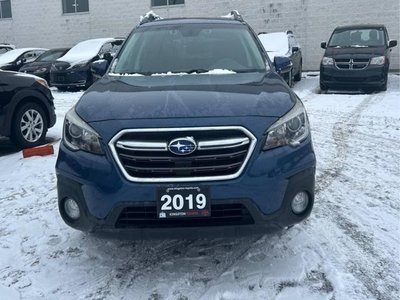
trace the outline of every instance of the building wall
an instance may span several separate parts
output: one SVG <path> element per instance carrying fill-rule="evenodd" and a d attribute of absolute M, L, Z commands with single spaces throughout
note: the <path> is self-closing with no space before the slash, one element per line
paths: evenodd
<path fill-rule="evenodd" d="M 400 40 L 400 0 L 394 0 L 338 0 L 205 0 L 185 0 L 185 5 L 167 8 L 152 8 L 155 12 L 164 17 L 213 16 L 225 15 L 233 9 L 239 10 L 247 22 L 257 31 L 264 31 L 271 32 L 292 29 L 298 38 L 303 47 L 304 69 L 311 70 L 318 70 L 323 51 L 320 47 L 320 42 L 328 39 L 335 26 L 360 23 L 381 23 L 386 25 L 391 39 Z M 62 14 L 61 0 L 12 0 L 12 20 L 0 20 L 0 42 L 10 42 L 19 47 L 32 46 L 45 47 L 49 48 L 71 46 L 80 41 L 90 38 L 127 35 L 139 20 L 139 16 L 150 10 L 150 0 L 90 0 L 90 13 L 67 15 Z M 400 47 L 395 47 L 393 51 L 391 69 L 400 70 Z"/>

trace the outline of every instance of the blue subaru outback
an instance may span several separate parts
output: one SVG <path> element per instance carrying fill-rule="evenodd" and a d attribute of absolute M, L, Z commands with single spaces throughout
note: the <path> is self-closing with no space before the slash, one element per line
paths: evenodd
<path fill-rule="evenodd" d="M 148 14 L 133 31 L 109 66 L 107 61 L 97 61 L 93 67 L 94 71 L 104 76 L 90 88 L 66 115 L 62 141 L 56 165 L 60 214 L 66 223 L 74 228 L 111 237 L 142 238 L 233 236 L 264 232 L 287 227 L 300 222 L 309 216 L 314 202 L 315 159 L 307 114 L 301 101 L 276 72 L 285 68 L 286 61 L 271 63 L 256 35 L 237 13 L 232 13 L 230 18 L 202 19 L 162 19 Z"/>

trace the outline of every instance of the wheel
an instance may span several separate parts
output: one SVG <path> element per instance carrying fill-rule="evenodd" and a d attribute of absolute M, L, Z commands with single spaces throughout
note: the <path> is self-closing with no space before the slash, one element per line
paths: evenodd
<path fill-rule="evenodd" d="M 299 72 L 295 75 L 294 80 L 297 81 L 301 81 L 302 73 L 302 63 L 301 61 L 299 68 Z"/>
<path fill-rule="evenodd" d="M 14 143 L 23 148 L 29 148 L 37 146 L 45 143 L 45 139 L 47 131 L 47 119 L 44 111 L 41 106 L 33 102 L 29 102 L 21 106 L 16 112 L 13 118 L 12 127 L 12 134 L 11 138 Z"/>
<path fill-rule="evenodd" d="M 320 90 L 322 94 L 326 93 L 328 89 L 328 88 L 325 84 L 320 81 Z"/>
<path fill-rule="evenodd" d="M 286 81 L 289 87 L 292 88 L 294 84 L 293 79 L 293 75 L 292 70 L 290 70 L 287 76 Z"/>
<path fill-rule="evenodd" d="M 385 77 L 385 81 L 384 83 L 380 88 L 379 90 L 382 91 L 387 91 L 388 76 L 387 73 Z"/>

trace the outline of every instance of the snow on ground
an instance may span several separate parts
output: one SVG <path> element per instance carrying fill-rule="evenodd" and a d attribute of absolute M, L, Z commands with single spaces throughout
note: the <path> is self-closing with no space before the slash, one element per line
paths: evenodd
<path fill-rule="evenodd" d="M 54 166 L 56 156 L 23 159 L 7 140 L 0 139 L 0 260 L 0 299 L 7 299 L 264 299 L 399 299 L 400 275 L 400 225 L 399 221 L 400 201 L 400 74 L 391 74 L 388 92 L 369 94 L 318 94 L 318 75 L 309 72 L 294 88 L 305 104 L 309 113 L 315 149 L 318 159 L 315 209 L 306 222 L 276 234 L 233 239 L 142 241 L 103 240 L 68 228 L 58 215 Z M 60 93 L 54 91 L 58 123 L 49 133 L 49 141 L 55 141 L 56 149 L 61 135 L 62 117 L 83 93 Z"/>

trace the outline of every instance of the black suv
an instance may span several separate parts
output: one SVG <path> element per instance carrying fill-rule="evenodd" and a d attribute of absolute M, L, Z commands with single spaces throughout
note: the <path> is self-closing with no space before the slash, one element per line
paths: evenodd
<path fill-rule="evenodd" d="M 48 128 L 52 127 L 56 123 L 56 118 L 53 101 L 53 97 L 44 79 L 31 75 L 20 73 L 0 70 L 0 135 L 10 137 L 14 143 L 23 148 L 27 148 L 37 146 L 44 143 Z"/>
<path fill-rule="evenodd" d="M 384 25 L 355 25 L 338 27 L 334 31 L 328 43 L 322 42 L 321 47 L 326 50 L 320 66 L 320 88 L 322 92 L 332 88 L 349 89 L 378 90 L 386 91 L 387 87 L 387 80 L 390 61 L 390 54 L 392 50 L 397 44 L 397 40 L 389 40 L 387 29 Z"/>

